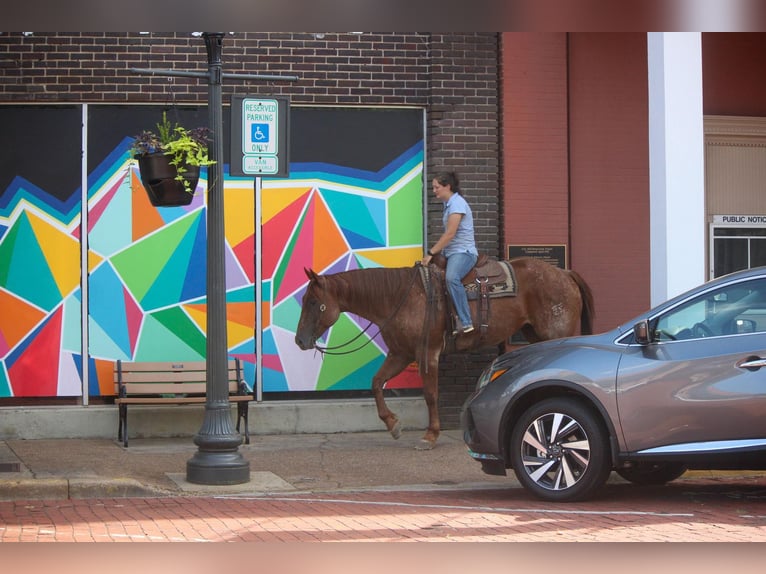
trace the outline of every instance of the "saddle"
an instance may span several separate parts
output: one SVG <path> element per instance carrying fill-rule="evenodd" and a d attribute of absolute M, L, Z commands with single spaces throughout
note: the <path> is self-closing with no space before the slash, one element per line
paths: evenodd
<path fill-rule="evenodd" d="M 501 261 L 486 254 L 480 254 L 475 265 L 462 279 L 469 300 L 478 300 L 479 325 L 481 333 L 485 334 L 489 324 L 490 298 L 516 295 L 517 286 L 514 272 L 512 267 L 508 261 Z M 446 269 L 446 257 L 440 253 L 432 257 L 432 262 L 442 270 Z M 455 315 L 454 307 L 451 311 L 454 321 Z"/>

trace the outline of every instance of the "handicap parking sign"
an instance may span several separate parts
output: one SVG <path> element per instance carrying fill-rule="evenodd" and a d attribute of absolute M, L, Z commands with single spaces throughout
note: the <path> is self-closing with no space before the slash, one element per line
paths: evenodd
<path fill-rule="evenodd" d="M 255 144 L 265 144 L 269 143 L 270 139 L 269 130 L 271 124 L 265 123 L 252 123 L 251 126 L 251 142 Z"/>
<path fill-rule="evenodd" d="M 232 150 L 231 175 L 279 176 L 286 177 L 289 172 L 289 165 L 287 143 L 289 107 L 289 101 L 284 99 L 232 96 Z M 241 149 L 241 154 L 237 153 Z"/>

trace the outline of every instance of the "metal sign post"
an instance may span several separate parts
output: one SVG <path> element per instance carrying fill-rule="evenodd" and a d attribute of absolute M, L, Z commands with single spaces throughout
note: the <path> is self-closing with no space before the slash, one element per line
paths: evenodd
<path fill-rule="evenodd" d="M 197 484 L 218 485 L 242 484 L 250 481 L 250 466 L 238 450 L 243 438 L 233 429 L 228 394 L 227 372 L 228 352 L 226 322 L 225 249 L 223 175 L 223 147 L 222 78 L 296 81 L 298 77 L 236 74 L 222 74 L 222 46 L 224 33 L 204 33 L 206 46 L 208 59 L 208 73 L 145 69 L 131 69 L 135 73 L 208 78 L 208 92 L 209 126 L 213 133 L 208 155 L 215 163 L 208 168 L 207 243 L 207 394 L 204 419 L 201 427 L 194 439 L 199 451 L 187 462 L 187 481 Z"/>

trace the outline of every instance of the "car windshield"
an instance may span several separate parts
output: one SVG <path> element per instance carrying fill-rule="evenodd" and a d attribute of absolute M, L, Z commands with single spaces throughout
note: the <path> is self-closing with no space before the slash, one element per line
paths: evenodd
<path fill-rule="evenodd" d="M 663 314 L 653 321 L 653 331 L 654 339 L 659 341 L 682 340 L 747 333 L 766 332 L 766 279 L 758 279 L 725 286 L 688 301 Z"/>

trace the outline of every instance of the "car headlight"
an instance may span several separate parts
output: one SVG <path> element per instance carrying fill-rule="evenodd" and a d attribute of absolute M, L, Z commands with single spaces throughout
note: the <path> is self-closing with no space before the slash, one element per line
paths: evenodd
<path fill-rule="evenodd" d="M 509 370 L 508 367 L 498 367 L 494 361 L 483 371 L 477 382 L 476 392 L 480 390 L 487 385 L 495 380 Z"/>

